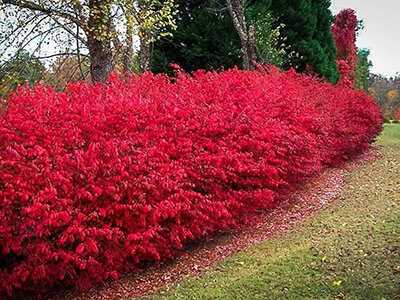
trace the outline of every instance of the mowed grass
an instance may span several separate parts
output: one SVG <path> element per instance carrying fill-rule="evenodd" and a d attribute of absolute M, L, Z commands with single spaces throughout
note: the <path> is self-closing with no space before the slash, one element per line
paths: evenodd
<path fill-rule="evenodd" d="M 320 214 L 310 219 L 291 232 L 254 246 L 222 262 L 199 278 L 190 278 L 169 289 L 142 299 L 331 299 L 400 299 L 400 125 L 387 125 L 377 144 L 382 154 L 380 159 L 366 164 L 348 175 L 344 192 L 339 200 L 328 207 Z"/>
<path fill-rule="evenodd" d="M 385 124 L 383 133 L 379 136 L 378 143 L 385 145 L 397 144 L 400 143 L 400 123 L 396 124 Z"/>

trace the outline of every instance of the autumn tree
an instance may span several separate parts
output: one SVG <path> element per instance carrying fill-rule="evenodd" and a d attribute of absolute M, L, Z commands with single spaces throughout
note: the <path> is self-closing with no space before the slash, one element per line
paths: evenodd
<path fill-rule="evenodd" d="M 246 16 L 255 29 L 255 33 L 257 62 L 261 64 L 271 64 L 282 68 L 285 59 L 286 53 L 284 48 L 279 45 L 281 35 L 284 25 L 282 24 L 276 24 L 276 19 L 273 15 L 270 9 L 270 1 L 253 1 L 253 3 L 247 7 Z"/>
<path fill-rule="evenodd" d="M 393 117 L 394 115 L 394 120 L 398 122 L 400 122 L 400 107 L 398 107 L 396 111 L 395 110 Z"/>
<path fill-rule="evenodd" d="M 380 107 L 384 116 L 386 120 L 390 120 L 394 118 L 395 113 L 400 109 L 400 76 L 397 76 L 389 78 L 378 74 L 370 74 L 369 81 L 369 87 L 368 92 L 373 96 Z"/>
<path fill-rule="evenodd" d="M 355 81 L 355 75 L 357 63 L 356 33 L 357 35 L 358 22 L 355 11 L 351 9 L 344 9 L 336 15 L 332 30 L 337 50 L 337 62 L 340 75 L 340 83 L 349 86 L 354 87 Z"/>
<path fill-rule="evenodd" d="M 134 38 L 139 35 L 140 45 L 140 54 L 143 58 L 142 71 L 149 69 L 146 59 L 149 49 L 149 45 L 157 35 L 162 33 L 167 28 L 173 28 L 174 22 L 174 5 L 173 0 L 162 1 L 158 0 L 54 0 L 35 1 L 31 0 L 3 0 L 1 7 L 1 13 L 7 21 L 0 24 L 0 31 L 1 37 L 6 44 L 2 44 L 3 53 L 12 51 L 13 48 L 30 49 L 34 52 L 43 53 L 43 49 L 56 48 L 58 52 L 47 55 L 37 55 L 41 58 L 46 58 L 67 55 L 75 55 L 81 58 L 82 54 L 88 54 L 90 62 L 90 71 L 92 80 L 96 82 L 102 82 L 106 80 L 117 62 L 124 62 L 128 71 L 130 59 L 134 54 Z M 126 57 L 121 59 L 121 55 Z"/>
<path fill-rule="evenodd" d="M 89 61 L 86 57 L 81 61 L 78 60 L 77 56 L 73 55 L 67 56 L 58 57 L 49 67 L 44 73 L 42 80 L 44 83 L 50 85 L 54 87 L 58 90 L 62 90 L 66 87 L 68 83 L 73 82 L 84 80 L 90 80 L 90 66 Z"/>

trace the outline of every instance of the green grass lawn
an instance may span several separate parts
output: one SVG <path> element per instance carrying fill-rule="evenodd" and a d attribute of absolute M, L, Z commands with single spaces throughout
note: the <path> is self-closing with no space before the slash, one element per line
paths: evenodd
<path fill-rule="evenodd" d="M 348 175 L 344 191 L 340 199 L 326 208 L 323 212 L 304 223 L 291 232 L 254 246 L 247 250 L 225 260 L 199 278 L 190 278 L 169 289 L 144 299 L 333 299 L 400 299 L 400 125 L 387 125 L 377 144 L 382 154 L 380 159 L 366 164 Z"/>
<path fill-rule="evenodd" d="M 378 143 L 385 145 L 397 144 L 400 143 L 400 124 L 385 124 L 384 130 L 378 140 Z"/>

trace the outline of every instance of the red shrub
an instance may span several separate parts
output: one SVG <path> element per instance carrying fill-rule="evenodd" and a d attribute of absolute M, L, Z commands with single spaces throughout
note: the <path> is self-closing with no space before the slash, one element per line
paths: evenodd
<path fill-rule="evenodd" d="M 381 116 L 372 99 L 364 93 L 344 87 L 336 87 L 292 72 L 280 73 L 275 70 L 249 72 L 232 70 L 220 73 L 198 72 L 192 77 L 181 74 L 175 83 L 164 76 L 148 74 L 124 82 L 114 78 L 109 85 L 89 85 L 82 83 L 71 85 L 67 92 L 61 93 L 39 85 L 34 90 L 22 89 L 9 99 L 9 108 L 0 121 L 0 292 L 11 294 L 22 290 L 41 291 L 55 285 L 87 287 L 109 277 L 116 278 L 121 272 L 134 269 L 142 261 L 170 258 L 187 242 L 219 231 L 238 226 L 256 210 L 274 207 L 286 192 L 328 166 L 335 165 L 365 150 L 381 129 Z"/>
<path fill-rule="evenodd" d="M 356 64 L 357 66 L 356 30 L 357 32 L 358 21 L 354 10 L 350 9 L 344 9 L 335 17 L 335 21 L 333 25 L 332 30 L 337 50 L 337 61 L 340 78 L 339 83 L 347 86 L 354 87 Z"/>
<path fill-rule="evenodd" d="M 400 121 L 400 108 L 399 108 L 395 111 L 394 115 L 394 119 L 397 121 Z"/>

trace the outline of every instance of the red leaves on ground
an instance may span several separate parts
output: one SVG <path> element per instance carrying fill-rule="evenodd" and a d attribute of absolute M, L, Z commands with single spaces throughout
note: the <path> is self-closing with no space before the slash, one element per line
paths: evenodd
<path fill-rule="evenodd" d="M 61 93 L 39 85 L 34 90 L 22 89 L 9 99 L 9 109 L 0 119 L 0 260 L 0 293 L 12 294 L 20 290 L 39 292 L 57 284 L 86 288 L 107 278 L 117 278 L 121 272 L 135 269 L 141 262 L 170 258 L 189 241 L 227 229 L 238 227 L 249 219 L 256 210 L 275 207 L 288 191 L 329 166 L 336 165 L 366 149 L 381 129 L 382 117 L 372 99 L 365 94 L 343 86 L 338 87 L 292 72 L 281 73 L 273 70 L 249 72 L 234 70 L 218 73 L 197 72 L 193 77 L 181 73 L 174 83 L 167 76 L 147 74 L 125 82 L 112 77 L 108 85 L 89 85 L 82 83 L 69 86 L 68 91 Z"/>

